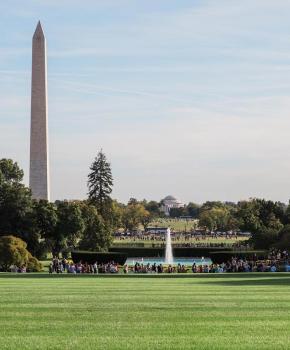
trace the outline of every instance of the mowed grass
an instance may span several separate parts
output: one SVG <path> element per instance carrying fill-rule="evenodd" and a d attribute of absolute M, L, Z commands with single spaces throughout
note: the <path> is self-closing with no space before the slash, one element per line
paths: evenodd
<path fill-rule="evenodd" d="M 173 236 L 172 239 L 172 245 L 189 244 L 187 243 L 198 244 L 208 244 L 212 243 L 217 244 L 227 244 L 231 245 L 239 243 L 247 243 L 248 237 L 227 238 L 223 237 L 216 237 L 218 238 L 210 237 L 206 237 L 205 239 L 201 239 L 197 240 L 194 238 L 190 238 L 186 240 L 181 238 L 182 239 L 176 240 Z M 145 247 L 148 246 L 152 247 L 152 244 L 156 245 L 157 244 L 165 244 L 165 240 L 144 240 L 136 238 L 127 238 L 125 239 L 114 239 L 113 244 L 113 246 L 115 246 L 130 245 L 130 243 L 133 247 L 135 243 L 139 244 L 142 243 Z"/>
<path fill-rule="evenodd" d="M 196 275 L 163 277 L 89 276 L 50 276 L 46 274 L 18 276 L 0 274 L 0 349 L 126 349 L 212 349 L 290 349 L 290 274 L 258 274 Z"/>

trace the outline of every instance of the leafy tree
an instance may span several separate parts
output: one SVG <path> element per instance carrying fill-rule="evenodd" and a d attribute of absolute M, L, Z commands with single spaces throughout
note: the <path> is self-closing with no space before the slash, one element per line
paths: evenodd
<path fill-rule="evenodd" d="M 49 202 L 45 200 L 38 200 L 40 201 L 35 201 L 33 204 L 33 209 L 35 224 L 35 226 L 40 235 L 44 238 L 53 236 L 58 222 L 58 207 L 53 203 Z"/>
<path fill-rule="evenodd" d="M 20 267 L 24 265 L 28 267 L 32 271 L 41 271 L 41 265 L 36 258 L 33 257 L 27 249 L 27 245 L 24 241 L 19 238 L 12 236 L 2 236 L 0 239 L 0 269 L 3 271 L 8 271 L 11 265 L 16 265 L 14 266 Z"/>
<path fill-rule="evenodd" d="M 237 216 L 240 221 L 241 230 L 250 231 L 252 236 L 250 241 L 255 248 L 261 248 L 265 249 L 270 247 L 276 243 L 279 231 L 283 228 L 283 224 L 286 220 L 285 207 L 282 203 L 278 202 L 269 201 L 262 199 L 256 199 L 256 198 L 248 201 L 238 202 Z"/>
<path fill-rule="evenodd" d="M 177 218 L 181 216 L 186 216 L 188 215 L 188 211 L 187 211 L 186 207 L 182 207 L 178 208 L 171 208 L 170 211 L 170 217 L 175 218 Z"/>
<path fill-rule="evenodd" d="M 218 208 L 213 207 L 212 209 L 206 210 L 204 211 L 200 214 L 199 225 L 211 231 L 219 230 L 220 231 L 227 231 L 229 228 L 229 224 L 231 217 L 230 213 L 228 209 L 224 207 L 216 207 Z"/>
<path fill-rule="evenodd" d="M 289 250 L 290 248 L 290 224 L 287 224 L 281 229 L 278 235 L 278 239 L 276 243 L 276 247 L 281 248 L 279 249 L 284 249 Z"/>
<path fill-rule="evenodd" d="M 88 176 L 88 180 L 89 198 L 90 202 L 94 204 L 99 212 L 105 219 L 108 218 L 111 204 L 111 200 L 110 195 L 112 191 L 113 181 L 110 165 L 107 160 L 105 155 L 101 150 L 95 159 L 90 168 L 91 171 Z"/>
<path fill-rule="evenodd" d="M 53 256 L 58 256 L 60 253 L 69 248 L 75 248 L 79 241 L 84 230 L 84 221 L 82 217 L 81 204 L 76 201 L 57 201 L 55 204 L 42 202 L 37 209 L 37 211 L 38 229 L 42 234 L 45 239 L 45 245 L 47 250 L 52 252 Z"/>
<path fill-rule="evenodd" d="M 10 183 L 14 182 L 19 183 L 23 180 L 24 173 L 22 169 L 20 169 L 17 163 L 10 159 L 1 159 L 0 162 L 0 184 L 4 182 Z"/>
<path fill-rule="evenodd" d="M 258 229 L 253 233 L 252 232 L 252 236 L 250 239 L 250 243 L 253 244 L 254 248 L 259 249 L 268 249 L 274 245 L 277 241 L 278 237 L 278 231 L 272 228 L 263 227 Z"/>
<path fill-rule="evenodd" d="M 54 255 L 58 255 L 63 249 L 70 248 L 75 248 L 79 240 L 84 229 L 84 223 L 81 210 L 79 203 L 75 202 L 64 201 L 58 203 L 57 208 L 57 215 L 58 219 L 54 234 L 52 238 L 53 243 L 52 248 Z"/>
<path fill-rule="evenodd" d="M 110 227 L 111 232 L 113 232 L 117 230 L 122 227 L 122 218 L 124 210 L 125 205 L 117 202 L 116 200 L 112 200 L 109 208 L 108 213 L 109 214 L 105 221 L 107 226 Z"/>
<path fill-rule="evenodd" d="M 84 226 L 85 226 L 84 230 L 82 234 L 82 238 L 79 243 L 79 248 L 91 251 L 107 251 L 110 246 L 112 242 L 112 237 L 110 229 L 106 224 L 101 216 L 97 212 L 96 208 L 92 205 L 89 205 L 85 203 L 82 206 L 82 215 L 84 222 Z"/>
<path fill-rule="evenodd" d="M 36 251 L 32 254 L 39 257 L 44 257 L 46 253 L 52 250 L 52 243 L 55 239 L 56 235 L 56 229 L 58 221 L 58 215 L 57 208 L 56 204 L 49 202 L 45 200 L 38 201 L 34 201 L 33 206 L 33 217 L 35 230 L 35 234 L 38 234 L 41 239 L 38 246 Z"/>
<path fill-rule="evenodd" d="M 144 205 L 145 209 L 149 212 L 152 219 L 157 218 L 162 216 L 163 214 L 160 210 L 160 204 L 156 201 L 148 201 L 150 202 L 144 201 L 142 204 Z"/>
<path fill-rule="evenodd" d="M 23 172 L 16 163 L 9 159 L 2 159 L 0 162 L 0 235 L 8 235 L 13 234 L 25 240 L 28 244 L 28 248 L 33 254 L 37 251 L 39 244 L 39 237 L 34 228 L 33 211 L 33 203 L 30 189 L 24 186 L 21 182 L 23 178 Z"/>
<path fill-rule="evenodd" d="M 213 209 L 214 208 L 224 208 L 226 205 L 223 203 L 219 201 L 208 201 L 203 204 L 202 205 L 200 208 L 200 212 L 201 212 Z"/>
<path fill-rule="evenodd" d="M 197 203 L 190 202 L 187 206 L 187 211 L 189 216 L 191 216 L 193 218 L 198 218 L 200 210 L 200 205 L 196 204 Z"/>
<path fill-rule="evenodd" d="M 134 201 L 130 200 L 127 206 L 125 207 L 122 219 L 123 226 L 126 232 L 127 231 L 132 231 L 138 229 L 138 228 L 141 223 L 145 227 L 147 227 L 150 221 L 150 213 L 146 210 L 142 204 Z"/>

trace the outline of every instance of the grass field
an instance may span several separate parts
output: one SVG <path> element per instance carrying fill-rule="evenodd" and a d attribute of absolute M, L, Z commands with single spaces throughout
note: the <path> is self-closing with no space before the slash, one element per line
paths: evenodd
<path fill-rule="evenodd" d="M 170 227 L 171 229 L 172 230 L 176 232 L 185 231 L 189 232 L 190 231 L 198 226 L 198 220 L 194 219 L 180 219 L 164 218 L 160 218 L 153 221 L 148 225 L 151 227 L 163 227 L 165 228 Z"/>
<path fill-rule="evenodd" d="M 176 240 L 173 236 L 172 240 L 172 244 L 174 245 L 187 244 L 189 243 L 194 244 L 204 244 L 204 245 L 213 243 L 216 244 L 226 244 L 231 245 L 239 243 L 245 242 L 249 239 L 247 238 L 249 237 L 226 238 L 222 237 L 212 238 L 214 237 L 207 237 L 204 239 L 196 240 L 195 238 L 191 238 L 186 240 L 184 238 L 182 239 Z M 163 240 L 153 240 L 155 241 L 149 240 L 144 240 L 136 238 L 127 238 L 123 239 L 114 239 L 113 244 L 113 246 L 131 245 L 143 243 L 145 247 L 148 246 L 152 246 L 152 244 L 163 244 L 166 242 Z"/>
<path fill-rule="evenodd" d="M 105 349 L 185 349 L 250 349 L 290 349 L 289 331 L 290 327 L 290 274 L 283 274 L 195 275 L 189 276 L 155 277 L 69 276 L 50 276 L 46 274 L 24 275 L 15 276 L 0 274 L 0 349 Z"/>

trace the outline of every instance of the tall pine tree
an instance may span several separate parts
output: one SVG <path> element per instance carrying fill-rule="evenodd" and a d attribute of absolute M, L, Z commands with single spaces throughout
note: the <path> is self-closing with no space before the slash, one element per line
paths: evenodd
<path fill-rule="evenodd" d="M 111 199 L 110 195 L 112 191 L 113 181 L 110 164 L 107 160 L 105 155 L 101 149 L 90 168 L 91 171 L 88 176 L 88 184 L 89 194 L 88 192 L 90 202 L 95 205 L 100 215 L 106 220 L 108 215 L 108 210 L 111 204 Z"/>

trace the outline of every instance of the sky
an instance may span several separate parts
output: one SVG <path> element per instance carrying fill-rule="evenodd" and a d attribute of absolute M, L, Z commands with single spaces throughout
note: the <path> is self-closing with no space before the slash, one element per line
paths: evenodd
<path fill-rule="evenodd" d="M 52 199 L 80 199 L 86 197 L 88 168 L 101 148 L 111 164 L 114 181 L 113 197 L 126 203 L 130 197 L 159 200 L 170 193 L 186 203 L 190 201 L 201 203 L 207 200 L 236 201 L 253 197 L 258 197 L 288 202 L 290 195 L 290 0 L 284 0 L 182 0 L 113 0 L 58 0 L 36 1 L 11 0 L 0 2 L 0 158 L 12 158 L 25 170 L 25 182 L 28 186 L 29 152 L 31 61 L 31 41 L 38 19 L 42 24 L 47 41 L 48 67 L 48 99 L 51 185 Z"/>

